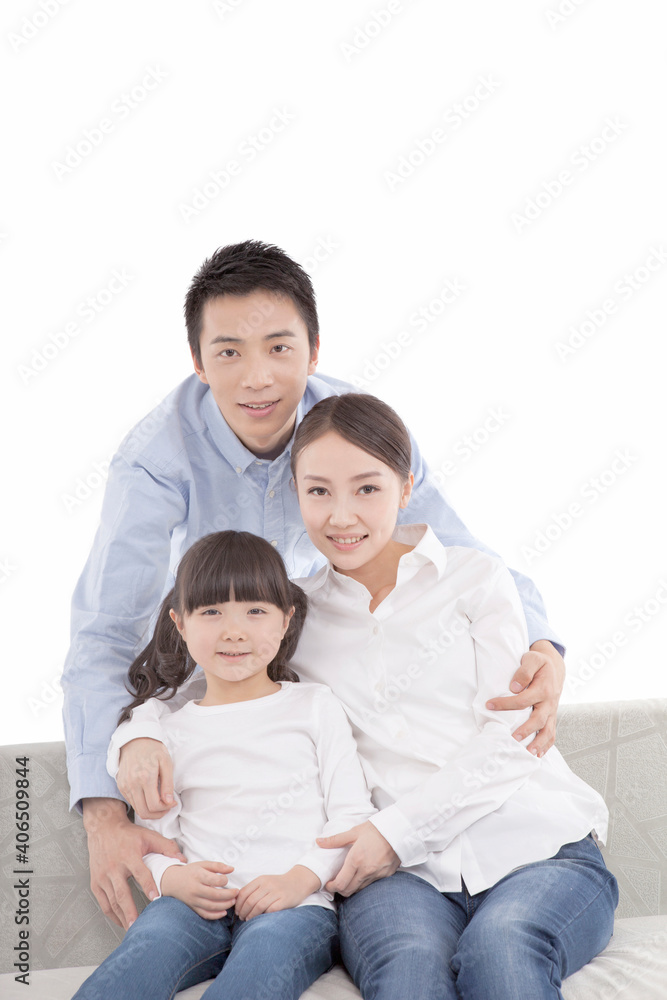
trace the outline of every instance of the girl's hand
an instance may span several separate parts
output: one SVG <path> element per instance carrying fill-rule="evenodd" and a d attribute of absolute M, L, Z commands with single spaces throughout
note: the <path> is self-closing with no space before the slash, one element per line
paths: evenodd
<path fill-rule="evenodd" d="M 220 862 L 204 861 L 177 866 L 169 866 L 162 875 L 161 884 L 162 895 L 175 897 L 185 903 L 200 916 L 208 920 L 215 920 L 225 915 L 228 908 L 234 906 L 238 889 L 227 886 L 227 874 L 235 870 L 230 866 Z"/>
<path fill-rule="evenodd" d="M 326 889 L 333 893 L 337 892 L 347 897 L 374 881 L 392 875 L 400 866 L 400 859 L 388 842 L 369 820 L 345 832 L 329 837 L 317 838 L 318 846 L 325 848 L 337 848 L 352 845 L 343 865 L 335 879 L 326 884 Z"/>
<path fill-rule="evenodd" d="M 157 740 L 149 738 L 136 738 L 121 747 L 119 768 L 116 780 L 119 791 L 142 819 L 159 819 L 175 805 L 173 794 L 173 767 L 171 758 L 164 744 Z"/>
<path fill-rule="evenodd" d="M 278 911 L 299 905 L 307 896 L 321 888 L 321 882 L 318 876 L 305 866 L 297 865 L 284 875 L 266 875 L 255 878 L 240 890 L 237 897 L 235 912 L 240 919 L 247 920 L 261 913 Z"/>

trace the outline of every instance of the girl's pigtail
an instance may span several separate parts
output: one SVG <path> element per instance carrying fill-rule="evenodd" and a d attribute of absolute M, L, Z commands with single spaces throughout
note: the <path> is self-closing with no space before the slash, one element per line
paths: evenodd
<path fill-rule="evenodd" d="M 295 653 L 307 614 L 308 600 L 304 591 L 290 581 L 289 585 L 291 602 L 294 607 L 294 612 L 275 658 L 269 665 L 267 671 L 269 678 L 276 682 L 280 680 L 298 682 L 300 677 L 286 665 Z"/>
<path fill-rule="evenodd" d="M 173 607 L 174 591 L 173 589 L 164 600 L 159 612 L 153 636 L 148 644 L 133 662 L 129 670 L 127 689 L 135 698 L 120 714 L 119 723 L 131 718 L 132 710 L 156 695 L 165 701 L 173 697 L 177 690 L 191 675 L 196 665 L 189 653 L 187 647 L 170 615 L 170 611 Z"/>

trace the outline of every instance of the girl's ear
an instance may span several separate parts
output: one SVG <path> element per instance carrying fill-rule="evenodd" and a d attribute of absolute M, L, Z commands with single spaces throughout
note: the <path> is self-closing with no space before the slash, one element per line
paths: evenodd
<path fill-rule="evenodd" d="M 414 482 L 414 474 L 411 472 L 408 479 L 403 486 L 399 507 L 402 509 L 407 507 L 411 494 Z"/>
<path fill-rule="evenodd" d="M 295 608 L 296 607 L 292 606 L 289 611 L 284 617 L 284 621 L 283 625 L 284 629 L 283 636 L 287 632 L 291 620 L 295 612 Z"/>
<path fill-rule="evenodd" d="M 174 609 L 170 609 L 169 614 L 173 622 L 174 622 L 179 633 L 182 633 L 183 625 L 182 619 L 179 618 Z"/>

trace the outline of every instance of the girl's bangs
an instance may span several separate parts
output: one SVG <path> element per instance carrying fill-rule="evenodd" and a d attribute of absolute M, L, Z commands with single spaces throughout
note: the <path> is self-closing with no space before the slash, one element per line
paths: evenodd
<path fill-rule="evenodd" d="M 244 532 L 228 532 L 214 538 L 203 539 L 187 553 L 195 558 L 187 559 L 188 565 L 181 564 L 179 575 L 184 571 L 180 588 L 183 610 L 188 614 L 199 607 L 224 603 L 229 601 L 269 603 L 287 612 L 290 606 L 289 586 L 282 558 L 265 540 Z M 208 542 L 198 553 L 193 550 L 200 548 L 202 542 Z"/>

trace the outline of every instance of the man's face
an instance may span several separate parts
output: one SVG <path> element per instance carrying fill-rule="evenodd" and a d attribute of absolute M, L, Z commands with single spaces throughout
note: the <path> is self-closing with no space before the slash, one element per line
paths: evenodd
<path fill-rule="evenodd" d="M 293 431 L 297 407 L 305 390 L 308 376 L 316 371 L 318 350 L 311 355 L 306 327 L 292 299 L 259 290 L 245 296 L 218 296 L 205 304 L 200 340 L 201 366 L 195 361 L 195 369 L 201 381 L 209 386 L 222 415 L 241 442 L 257 456 L 272 459 L 282 452 Z"/>

